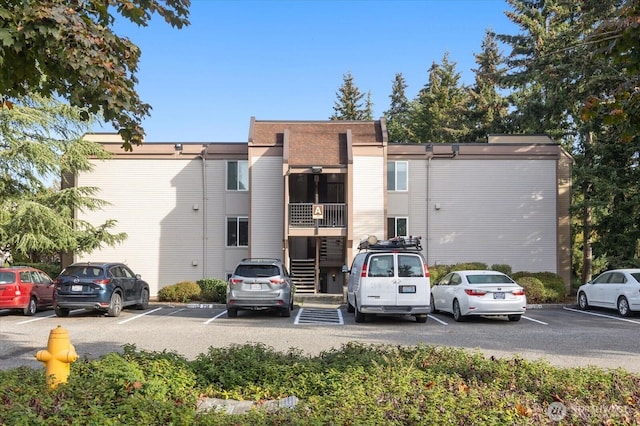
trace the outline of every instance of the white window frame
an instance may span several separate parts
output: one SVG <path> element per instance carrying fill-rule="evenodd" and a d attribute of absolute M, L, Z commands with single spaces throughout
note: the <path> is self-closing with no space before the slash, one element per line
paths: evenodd
<path fill-rule="evenodd" d="M 389 161 L 387 164 L 387 190 L 394 192 L 408 192 L 409 169 L 408 161 Z M 404 176 L 401 180 L 399 177 L 398 164 L 404 164 Z M 390 182 L 391 173 L 393 173 L 393 182 Z M 393 164 L 393 172 L 391 170 L 390 164 Z"/>
<path fill-rule="evenodd" d="M 392 220 L 393 218 L 394 224 L 393 230 L 389 229 L 387 230 L 389 238 L 400 237 L 408 237 L 409 222 L 409 218 L 407 217 L 400 216 L 396 217 L 388 217 L 388 220 Z M 405 227 L 407 235 L 398 235 L 398 221 L 403 219 L 405 223 Z"/>
<path fill-rule="evenodd" d="M 230 248 L 239 247 L 248 247 L 248 217 L 244 216 L 227 216 L 225 223 L 225 243 L 226 247 Z M 240 245 L 240 223 L 245 223 L 247 228 L 246 230 L 247 236 L 247 245 Z M 229 245 L 229 225 L 231 221 L 235 221 L 235 230 L 236 234 L 235 237 L 235 245 Z"/>
<path fill-rule="evenodd" d="M 230 160 L 226 162 L 226 187 L 227 191 L 238 191 L 247 192 L 249 189 L 248 166 L 248 160 Z M 232 163 L 236 165 L 236 173 L 235 182 L 232 182 L 230 178 L 230 164 Z M 244 184 L 245 188 L 240 187 Z"/>

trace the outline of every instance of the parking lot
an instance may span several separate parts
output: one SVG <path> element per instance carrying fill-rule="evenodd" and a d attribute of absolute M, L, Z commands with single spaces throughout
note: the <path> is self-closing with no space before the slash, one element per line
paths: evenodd
<path fill-rule="evenodd" d="M 607 368 L 620 367 L 639 374 L 640 314 L 624 319 L 614 311 L 592 309 L 585 312 L 571 306 L 559 306 L 529 309 L 519 322 L 510 322 L 504 317 L 482 317 L 470 318 L 463 322 L 455 322 L 450 314 L 431 314 L 426 324 L 417 324 L 412 317 L 377 317 L 356 325 L 353 314 L 347 313 L 345 305 L 297 305 L 290 318 L 284 318 L 271 311 L 240 311 L 237 318 L 228 318 L 223 305 L 177 305 L 152 303 L 146 311 L 124 309 L 119 317 L 109 317 L 89 311 L 75 310 L 67 318 L 58 318 L 51 309 L 38 312 L 34 317 L 26 317 L 14 312 L 0 311 L 0 368 L 12 368 L 23 365 L 43 367 L 35 358 L 36 351 L 46 348 L 50 331 L 59 325 L 66 329 L 80 359 L 92 359 L 109 352 L 120 351 L 124 344 L 133 344 L 139 349 L 154 351 L 174 351 L 192 359 L 212 346 L 222 347 L 234 344 L 260 343 L 282 351 L 295 348 L 314 355 L 352 341 L 377 344 L 407 345 L 422 344 L 459 347 L 481 352 L 487 356 L 506 357 L 518 356 L 527 359 L 544 359 L 554 365 L 565 367 L 592 365 Z"/>

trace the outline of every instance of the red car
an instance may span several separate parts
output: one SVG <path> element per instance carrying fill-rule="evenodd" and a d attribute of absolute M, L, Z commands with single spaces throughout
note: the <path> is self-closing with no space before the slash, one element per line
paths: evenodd
<path fill-rule="evenodd" d="M 31 267 L 23 266 L 14 266 L 10 267 L 0 268 L 0 309 L 12 309 L 21 310 L 24 315 L 31 316 L 35 314 L 37 309 L 53 305 L 54 284 L 52 279 L 43 271 Z"/>

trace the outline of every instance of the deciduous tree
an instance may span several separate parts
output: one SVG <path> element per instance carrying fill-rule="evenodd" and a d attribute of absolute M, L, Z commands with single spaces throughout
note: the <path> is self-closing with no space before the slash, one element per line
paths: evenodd
<path fill-rule="evenodd" d="M 136 91 L 138 64 L 140 56 L 140 49 L 130 39 L 116 35 L 112 27 L 117 18 L 123 18 L 141 26 L 146 26 L 154 14 L 160 15 L 168 24 L 180 28 L 188 23 L 190 0 L 4 0 L 0 5 L 0 96 L 3 106 L 11 107 L 14 98 L 39 93 L 46 97 L 63 97 L 72 105 L 83 108 L 83 118 L 88 119 L 90 114 L 101 114 L 106 121 L 112 123 L 124 140 L 123 149 L 132 150 L 132 144 L 141 144 L 145 135 L 140 121 L 149 114 L 151 107 L 140 99 Z"/>

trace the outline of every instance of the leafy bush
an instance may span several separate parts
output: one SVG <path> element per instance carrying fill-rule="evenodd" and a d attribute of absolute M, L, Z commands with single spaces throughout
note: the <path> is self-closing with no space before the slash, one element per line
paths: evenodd
<path fill-rule="evenodd" d="M 491 270 L 501 272 L 507 275 L 511 276 L 512 272 L 512 269 L 510 265 L 504 264 L 495 264 L 491 265 Z"/>
<path fill-rule="evenodd" d="M 219 279 L 204 279 L 196 281 L 201 289 L 201 299 L 207 302 L 226 303 L 226 295 L 227 285 L 226 281 Z"/>
<path fill-rule="evenodd" d="M 183 281 L 172 285 L 161 288 L 158 293 L 158 301 L 175 302 L 183 303 L 196 300 L 200 300 L 201 292 L 200 286 L 195 281 Z"/>
<path fill-rule="evenodd" d="M 543 283 L 537 278 L 529 276 L 525 276 L 518 279 L 517 281 L 525 290 L 528 303 L 543 303 L 545 299 L 545 288 Z"/>
<path fill-rule="evenodd" d="M 523 277 L 534 277 L 540 280 L 544 286 L 544 294 L 542 303 L 557 303 L 563 301 L 567 295 L 567 290 L 563 280 L 559 275 L 551 272 L 534 272 L 520 271 L 513 274 L 512 278 L 519 282 L 519 279 Z"/>
<path fill-rule="evenodd" d="M 61 269 L 60 265 L 56 264 L 40 263 L 33 263 L 17 262 L 12 264 L 12 266 L 27 266 L 39 269 L 44 272 L 50 277 L 54 279 L 59 275 L 62 269 Z"/>
<path fill-rule="evenodd" d="M 420 424 L 506 424 L 529 425 L 552 424 L 547 411 L 551 403 L 561 401 L 567 410 L 565 418 L 558 424 L 638 424 L 637 406 L 640 396 L 640 376 L 619 369 L 607 370 L 596 368 L 556 368 L 543 361 L 529 361 L 518 358 L 487 358 L 483 354 L 462 349 L 421 345 L 399 346 L 349 343 L 314 356 L 305 356 L 295 349 L 280 353 L 260 343 L 214 349 L 190 362 L 176 353 L 137 351 L 133 345 L 125 345 L 124 354 L 111 353 L 93 361 L 79 361 L 72 364 L 69 382 L 51 390 L 46 387 L 44 370 L 24 367 L 0 372 L 0 424 L 61 426 L 93 424 L 180 425 L 270 425 L 379 424 L 391 425 Z M 197 413 L 199 395 L 257 401 L 295 396 L 299 403 L 293 408 L 274 411 L 252 410 L 242 415 L 228 415 L 222 411 Z"/>

